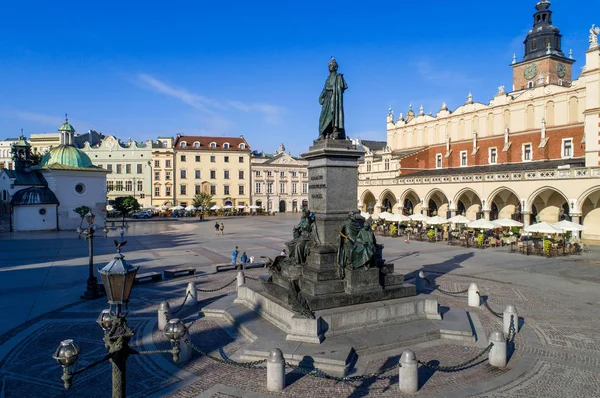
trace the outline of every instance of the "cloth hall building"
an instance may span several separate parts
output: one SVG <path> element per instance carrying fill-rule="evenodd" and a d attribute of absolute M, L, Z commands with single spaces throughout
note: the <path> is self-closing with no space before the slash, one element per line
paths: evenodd
<path fill-rule="evenodd" d="M 533 16 L 533 26 L 524 40 L 524 57 L 519 61 L 515 56 L 512 64 L 513 78 L 512 91 L 500 86 L 496 95 L 487 104 L 476 102 L 470 93 L 464 104 L 451 112 L 444 103 L 436 115 L 426 115 L 421 108 L 417 113 L 410 108 L 406 115 L 395 119 L 391 110 L 387 117 L 387 144 L 381 149 L 367 150 L 359 169 L 358 205 L 362 210 L 377 213 L 387 210 L 396 213 L 450 216 L 463 213 L 471 219 L 483 217 L 491 220 L 503 217 L 518 219 L 528 225 L 537 221 L 555 222 L 564 218 L 583 223 L 587 228 L 582 237 L 600 241 L 600 49 L 597 38 L 600 29 L 592 27 L 589 36 L 589 48 L 585 54 L 585 64 L 576 80 L 572 76 L 573 56 L 563 53 L 560 30 L 552 24 L 552 14 L 549 1 L 539 1 Z"/>

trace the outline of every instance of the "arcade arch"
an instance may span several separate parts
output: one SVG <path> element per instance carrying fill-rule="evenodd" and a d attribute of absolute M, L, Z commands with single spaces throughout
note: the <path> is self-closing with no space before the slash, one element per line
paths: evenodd
<path fill-rule="evenodd" d="M 501 187 L 493 192 L 489 197 L 488 204 L 490 211 L 490 220 L 494 220 L 506 217 L 514 219 L 520 222 L 523 222 L 521 203 L 516 193 L 512 190 L 505 187 Z"/>
<path fill-rule="evenodd" d="M 554 223 L 564 219 L 570 219 L 568 201 L 565 195 L 557 189 L 550 187 L 544 187 L 535 191 L 530 197 L 528 201 L 528 205 L 531 211 L 531 223 L 544 221 L 550 223 Z"/>
<path fill-rule="evenodd" d="M 482 210 L 482 202 L 480 198 L 476 192 L 469 188 L 465 188 L 458 193 L 455 197 L 454 201 L 456 209 L 456 214 L 463 215 L 470 219 L 475 220 L 477 219 L 479 214 Z"/>
<path fill-rule="evenodd" d="M 368 190 L 364 192 L 361 200 L 363 205 L 361 210 L 364 212 L 373 213 L 375 208 L 376 202 L 376 201 L 375 197 L 371 191 Z"/>
<path fill-rule="evenodd" d="M 437 215 L 439 215 L 442 217 L 446 217 L 449 209 L 449 205 L 447 196 L 439 189 L 433 189 L 427 196 L 425 202 L 428 208 L 426 215 L 430 217 Z"/>
<path fill-rule="evenodd" d="M 584 225 L 586 229 L 582 234 L 583 239 L 593 239 L 597 240 L 600 239 L 600 187 L 597 187 L 585 193 L 584 193 L 579 201 L 581 208 L 581 218 L 580 223 Z"/>
<path fill-rule="evenodd" d="M 381 205 L 381 212 L 385 212 L 386 211 L 391 213 L 396 206 L 397 205 L 397 201 L 395 196 L 391 191 L 387 190 L 386 190 L 381 194 L 379 202 Z"/>
<path fill-rule="evenodd" d="M 401 198 L 401 202 L 403 206 L 403 215 L 409 216 L 412 214 L 419 214 L 422 209 L 421 201 L 417 193 L 414 190 L 410 189 L 405 192 Z"/>

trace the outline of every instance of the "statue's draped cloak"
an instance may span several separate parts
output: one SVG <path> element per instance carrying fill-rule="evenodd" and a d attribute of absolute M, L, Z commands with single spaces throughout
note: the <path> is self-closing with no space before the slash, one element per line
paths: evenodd
<path fill-rule="evenodd" d="M 319 122 L 319 132 L 322 137 L 331 124 L 332 129 L 328 132 L 333 132 L 334 128 L 343 133 L 344 129 L 343 95 L 343 93 L 348 87 L 344 79 L 342 74 L 335 73 L 331 73 L 328 77 L 318 102 L 322 105 L 322 109 Z"/>

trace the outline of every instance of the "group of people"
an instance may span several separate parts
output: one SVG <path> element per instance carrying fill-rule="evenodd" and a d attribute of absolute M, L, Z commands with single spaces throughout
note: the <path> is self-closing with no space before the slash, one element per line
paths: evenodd
<path fill-rule="evenodd" d="M 215 222 L 214 228 L 215 228 L 216 235 L 224 235 L 224 225 L 223 223 Z"/>
<path fill-rule="evenodd" d="M 253 263 L 254 261 L 254 257 L 248 257 L 247 253 L 244 251 L 240 257 L 240 264 L 246 264 Z M 238 246 L 235 246 L 235 247 L 231 254 L 231 264 L 238 264 L 238 260 L 239 250 Z"/>

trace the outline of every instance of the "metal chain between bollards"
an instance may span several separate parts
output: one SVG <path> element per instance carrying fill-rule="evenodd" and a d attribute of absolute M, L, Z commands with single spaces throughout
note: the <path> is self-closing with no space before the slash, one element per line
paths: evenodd
<path fill-rule="evenodd" d="M 265 359 L 248 362 L 239 362 L 229 359 L 230 358 L 224 359 L 219 358 L 211 355 L 205 352 L 201 349 L 195 345 L 188 339 L 183 341 L 190 346 L 194 350 L 204 356 L 210 359 L 219 363 L 224 364 L 232 365 L 243 368 L 259 368 L 259 364 L 260 365 L 264 364 L 268 361 Z M 260 368 L 264 368 L 264 366 L 260 367 Z"/>
<path fill-rule="evenodd" d="M 261 279 L 248 276 L 245 276 L 245 280 L 246 279 L 253 281 L 261 281 L 259 280 Z"/>
<path fill-rule="evenodd" d="M 503 318 L 503 313 L 497 312 L 492 309 L 487 302 L 487 300 L 482 297 L 479 291 L 476 291 L 477 294 L 481 299 L 485 307 L 494 315 L 499 318 Z"/>
<path fill-rule="evenodd" d="M 420 364 L 434 370 L 444 372 L 452 372 L 462 370 L 475 361 L 480 358 L 488 352 L 493 347 L 494 343 L 490 341 L 490 344 L 475 357 L 467 361 L 460 364 L 451 366 L 431 365 L 425 362 L 417 361 Z"/>
<path fill-rule="evenodd" d="M 237 277 L 232 280 L 232 281 L 221 287 L 214 289 L 207 289 L 205 290 L 196 288 L 197 291 L 206 293 L 215 292 L 224 289 L 232 284 L 237 281 Z"/>
<path fill-rule="evenodd" d="M 135 354 L 141 355 L 145 355 L 164 354 L 172 354 L 173 352 L 173 350 L 150 350 L 148 351 L 136 351 Z"/>
<path fill-rule="evenodd" d="M 186 291 L 186 295 L 182 304 L 175 310 L 171 311 L 171 314 L 175 314 L 181 310 L 184 306 L 185 305 L 188 298 L 191 294 L 192 293 L 188 291 L 187 293 Z M 165 314 L 167 314 L 167 319 L 168 317 L 168 315 L 166 311 Z"/>
<path fill-rule="evenodd" d="M 507 337 L 507 341 L 514 343 L 514 341 L 516 334 L 516 329 L 514 319 L 514 315 L 511 314 L 509 330 L 508 336 Z"/>
<path fill-rule="evenodd" d="M 306 370 L 297 365 L 286 362 L 285 365 L 290 368 L 308 376 L 342 382 L 348 382 L 361 381 L 374 378 L 378 378 L 385 373 L 389 372 L 390 370 L 397 369 L 402 365 L 399 363 L 383 369 L 377 372 L 358 376 L 339 377 L 330 375 L 318 369 Z"/>
<path fill-rule="evenodd" d="M 435 289 L 443 293 L 451 296 L 461 294 L 468 292 L 469 288 L 455 292 L 448 291 L 441 288 L 440 285 L 433 285 L 429 279 L 427 278 L 423 278 L 427 283 Z"/>

